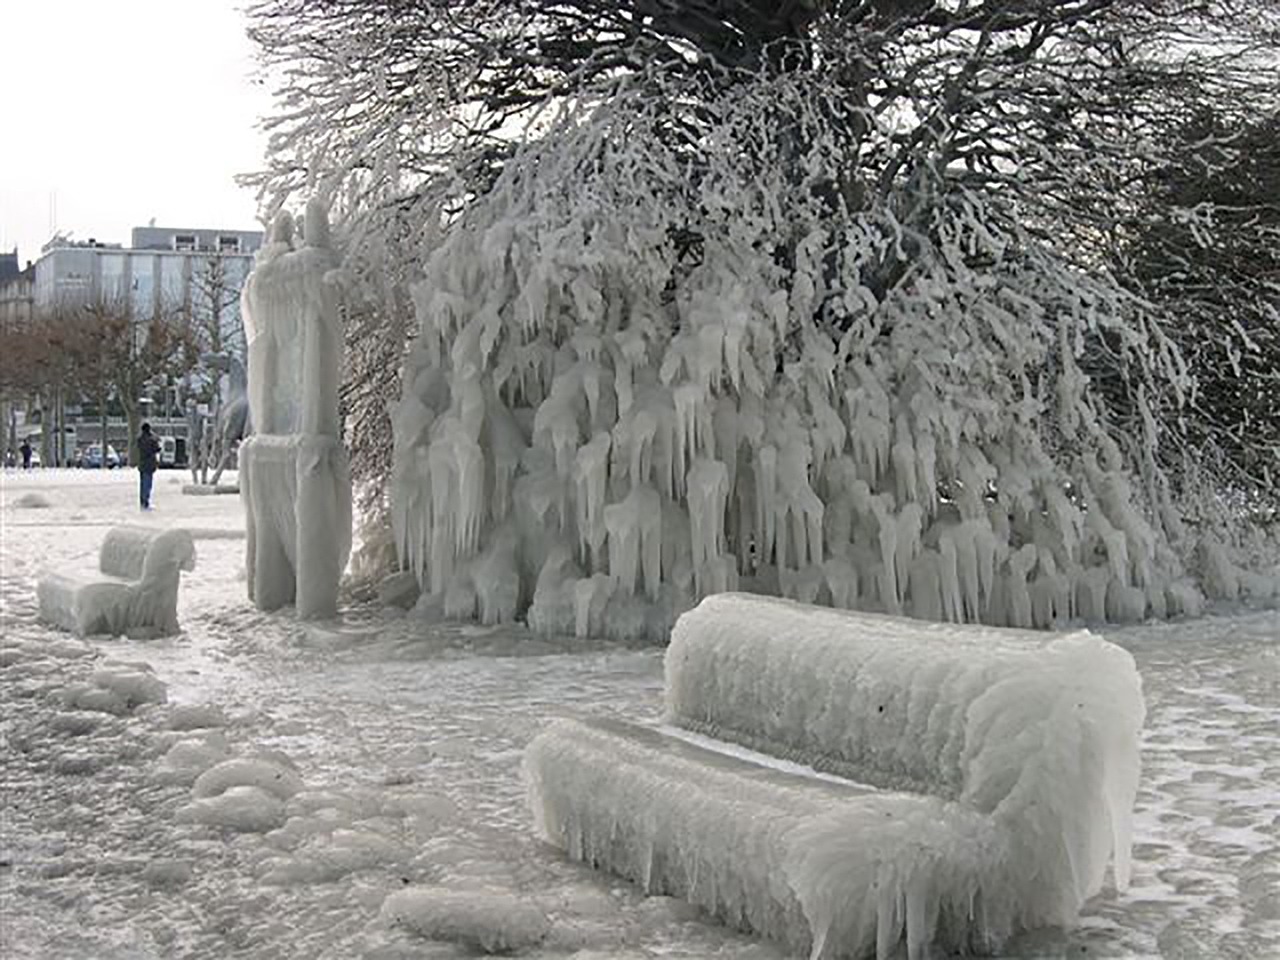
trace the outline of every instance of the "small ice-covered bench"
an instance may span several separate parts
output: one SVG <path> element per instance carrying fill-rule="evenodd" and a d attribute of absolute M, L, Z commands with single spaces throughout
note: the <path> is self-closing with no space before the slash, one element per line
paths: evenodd
<path fill-rule="evenodd" d="M 163 530 L 136 526 L 117 526 L 108 531 L 100 549 L 98 574 L 80 575 L 50 572 L 43 575 L 38 584 L 39 616 L 43 621 L 83 636 L 95 634 L 128 635 L 142 637 L 166 636 L 178 633 L 177 604 L 180 571 L 194 570 L 195 550 L 191 533 L 182 529 Z"/>
<path fill-rule="evenodd" d="M 1139 733 L 1145 714 L 1139 677 L 1129 653 L 1084 631 L 1063 635 L 949 625 L 832 610 L 738 593 L 711 596 L 677 622 L 666 657 L 666 727 L 657 730 L 608 720 L 558 720 L 531 742 L 524 760 L 534 818 L 541 835 L 576 859 L 627 877 L 651 892 L 683 897 L 732 926 L 757 932 L 811 958 L 886 957 L 903 947 L 912 959 L 934 951 L 991 951 L 1021 929 L 1071 925 L 1085 900 L 1101 890 L 1109 862 L 1118 890 L 1128 883 L 1131 816 L 1139 775 Z"/>

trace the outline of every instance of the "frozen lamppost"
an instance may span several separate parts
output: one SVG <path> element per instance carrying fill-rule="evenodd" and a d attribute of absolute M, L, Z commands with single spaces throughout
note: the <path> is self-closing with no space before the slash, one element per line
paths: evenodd
<path fill-rule="evenodd" d="M 339 434 L 338 393 L 342 343 L 336 292 L 329 276 L 337 262 L 329 241 L 327 211 L 314 199 L 307 207 L 302 244 L 295 244 L 292 218 L 281 212 L 245 286 L 242 305 L 248 354 L 248 403 L 255 434 L 242 444 L 240 454 L 240 486 L 248 523 L 246 569 L 250 599 L 261 609 L 272 610 L 294 602 L 299 617 L 313 619 L 335 614 L 339 581 L 349 555 L 351 540 L 351 489 L 348 459 Z"/>

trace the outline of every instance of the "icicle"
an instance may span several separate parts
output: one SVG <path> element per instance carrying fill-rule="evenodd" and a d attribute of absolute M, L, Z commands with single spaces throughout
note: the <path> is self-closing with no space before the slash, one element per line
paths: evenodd
<path fill-rule="evenodd" d="M 615 585 L 628 597 L 635 593 L 638 575 L 643 567 L 647 590 L 655 593 L 661 581 L 661 525 L 662 521 L 661 498 L 651 487 L 638 486 L 620 503 L 606 507 L 604 511 L 605 525 L 607 530 L 610 573 Z"/>
<path fill-rule="evenodd" d="M 601 553 L 607 533 L 603 519 L 604 504 L 608 482 L 608 468 L 612 439 L 608 433 L 600 432 L 577 452 L 575 466 L 577 525 L 582 555 L 590 570 L 598 569 L 603 559 Z"/>
<path fill-rule="evenodd" d="M 710 567 L 719 562 L 724 540 L 724 516 L 728 490 L 728 476 L 726 467 L 722 462 L 703 457 L 695 460 L 689 471 L 687 487 L 691 534 L 690 538 L 696 597 L 700 598 L 710 592 L 709 584 L 716 578 Z"/>
<path fill-rule="evenodd" d="M 777 494 L 777 450 L 771 444 L 758 448 L 755 463 L 755 481 L 757 500 L 757 517 L 755 528 L 759 538 L 757 544 L 757 556 L 760 564 L 765 565 L 771 562 L 776 538 Z"/>

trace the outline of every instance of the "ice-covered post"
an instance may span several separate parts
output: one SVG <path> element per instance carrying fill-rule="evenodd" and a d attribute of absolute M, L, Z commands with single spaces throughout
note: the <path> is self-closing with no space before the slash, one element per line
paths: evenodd
<path fill-rule="evenodd" d="M 322 204 L 313 200 L 307 207 L 302 247 L 295 246 L 293 223 L 287 214 L 280 214 L 245 286 L 242 306 L 248 349 L 248 391 L 251 417 L 258 431 L 241 446 L 241 493 L 247 512 L 247 573 L 249 596 L 259 608 L 271 610 L 294 602 L 300 618 L 322 618 L 335 614 L 338 585 L 349 554 L 351 538 L 351 493 L 348 460 L 339 435 L 338 395 L 341 343 L 336 297 L 328 274 L 337 263 L 329 241 L 327 214 Z"/>

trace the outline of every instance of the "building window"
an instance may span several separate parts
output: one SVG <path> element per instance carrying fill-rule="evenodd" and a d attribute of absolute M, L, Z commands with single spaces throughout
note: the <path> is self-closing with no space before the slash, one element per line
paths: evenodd
<path fill-rule="evenodd" d="M 197 243 L 195 235 L 181 234 L 175 234 L 173 240 L 174 250 L 178 251 L 193 252 L 197 251 Z"/>
<path fill-rule="evenodd" d="M 239 253 L 241 244 L 239 236 L 218 236 L 217 247 L 219 253 L 226 253 L 230 254 Z"/>

